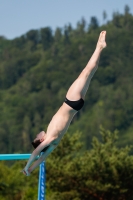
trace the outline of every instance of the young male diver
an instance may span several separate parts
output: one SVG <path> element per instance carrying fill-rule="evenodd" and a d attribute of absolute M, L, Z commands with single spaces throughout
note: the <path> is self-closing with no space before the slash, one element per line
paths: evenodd
<path fill-rule="evenodd" d="M 70 87 L 66 95 L 65 101 L 64 101 L 62 105 L 53 117 L 48 126 L 47 129 L 46 133 L 43 131 L 36 135 L 36 137 L 32 143 L 33 147 L 35 148 L 30 157 L 25 167 L 22 171 L 26 176 L 29 176 L 32 171 L 43 162 L 52 151 L 56 148 L 63 136 L 66 132 L 74 116 L 83 106 L 86 93 L 89 87 L 90 81 L 98 67 L 98 66 L 100 55 L 102 51 L 106 46 L 106 40 L 105 42 L 106 35 L 106 31 L 102 31 L 100 34 L 95 50 L 89 61 L 78 77 L 73 83 Z M 36 158 L 42 151 L 43 153 L 39 158 L 37 161 Z"/>

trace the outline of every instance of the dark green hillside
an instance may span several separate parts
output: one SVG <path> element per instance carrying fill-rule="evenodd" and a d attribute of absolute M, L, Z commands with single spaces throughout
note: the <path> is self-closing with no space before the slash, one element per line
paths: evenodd
<path fill-rule="evenodd" d="M 99 135 L 99 127 L 101 124 L 107 129 L 113 130 L 118 129 L 121 134 L 119 145 L 124 145 L 132 142 L 133 122 L 133 69 L 133 20 L 133 16 L 126 11 L 124 15 L 115 12 L 113 18 L 114 19 L 100 28 L 95 17 L 92 18 L 89 24 L 83 19 L 77 24 L 75 29 L 70 25 L 64 27 L 64 29 L 57 28 L 54 34 L 48 26 L 39 30 L 32 30 L 20 37 L 10 41 L 0 36 L 0 136 L 1 138 L 0 153 L 27 152 L 32 150 L 30 144 L 36 133 L 43 129 L 45 130 L 53 115 L 62 103 L 65 97 L 65 93 L 70 85 L 79 74 L 88 61 L 95 48 L 98 36 L 101 30 L 107 30 L 107 41 L 108 47 L 104 51 L 101 57 L 99 68 L 91 83 L 83 110 L 77 114 L 68 132 L 72 133 L 78 130 L 82 132 L 83 138 L 86 142 L 86 148 L 90 147 L 90 141 L 93 135 Z"/>

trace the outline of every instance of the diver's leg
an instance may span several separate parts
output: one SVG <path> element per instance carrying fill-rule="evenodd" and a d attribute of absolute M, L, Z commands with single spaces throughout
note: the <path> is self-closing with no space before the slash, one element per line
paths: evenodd
<path fill-rule="evenodd" d="M 79 99 L 82 98 L 84 99 L 90 83 L 91 79 L 93 76 L 98 67 L 98 66 L 100 55 L 102 51 L 106 46 L 106 42 L 105 39 L 106 35 L 106 31 L 102 31 L 100 34 L 96 47 L 96 48 L 92 56 L 86 66 L 83 70 L 79 76 L 70 87 L 67 93 L 66 97 L 70 100 L 74 101 Z"/>

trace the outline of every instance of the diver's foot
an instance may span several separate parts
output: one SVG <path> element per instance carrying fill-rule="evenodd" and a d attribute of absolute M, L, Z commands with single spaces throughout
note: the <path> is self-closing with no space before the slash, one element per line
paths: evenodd
<path fill-rule="evenodd" d="M 107 45 L 105 40 L 106 36 L 106 31 L 102 31 L 100 34 L 97 44 L 96 48 L 100 49 L 100 50 L 104 49 Z"/>

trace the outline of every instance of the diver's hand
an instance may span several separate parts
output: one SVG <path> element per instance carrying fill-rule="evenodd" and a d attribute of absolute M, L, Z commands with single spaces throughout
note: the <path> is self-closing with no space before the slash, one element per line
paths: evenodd
<path fill-rule="evenodd" d="M 21 171 L 25 176 L 30 176 L 30 174 L 29 169 L 25 168 Z"/>

